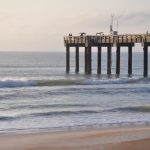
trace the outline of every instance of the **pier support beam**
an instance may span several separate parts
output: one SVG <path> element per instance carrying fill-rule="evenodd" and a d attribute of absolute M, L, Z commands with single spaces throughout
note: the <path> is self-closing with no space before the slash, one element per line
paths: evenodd
<path fill-rule="evenodd" d="M 107 49 L 107 74 L 110 75 L 111 74 L 111 70 L 112 60 L 112 50 L 111 46 L 108 46 Z"/>
<path fill-rule="evenodd" d="M 70 71 L 70 47 L 68 46 L 66 46 L 66 73 L 69 73 Z"/>
<path fill-rule="evenodd" d="M 120 75 L 120 46 L 117 46 L 116 55 L 116 74 L 119 75 Z"/>
<path fill-rule="evenodd" d="M 97 74 L 101 74 L 101 46 L 98 46 L 98 51 L 97 64 Z"/>
<path fill-rule="evenodd" d="M 144 77 L 147 77 L 148 75 L 148 46 L 144 45 L 144 49 L 143 47 L 144 53 Z"/>
<path fill-rule="evenodd" d="M 132 46 L 128 46 L 128 75 L 131 75 L 132 73 Z"/>
<path fill-rule="evenodd" d="M 88 51 L 87 47 L 85 47 L 85 73 L 87 73 L 87 51 Z"/>
<path fill-rule="evenodd" d="M 91 74 L 92 64 L 91 63 L 92 59 L 91 56 L 92 58 L 91 51 L 91 47 L 87 47 L 87 74 Z"/>
<path fill-rule="evenodd" d="M 75 72 L 78 73 L 79 73 L 79 47 L 77 45 L 76 50 L 76 67 Z"/>

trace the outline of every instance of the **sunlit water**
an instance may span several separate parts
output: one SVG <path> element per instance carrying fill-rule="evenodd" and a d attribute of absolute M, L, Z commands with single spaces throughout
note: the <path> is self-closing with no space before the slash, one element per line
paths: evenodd
<path fill-rule="evenodd" d="M 74 72 L 75 69 L 74 64 L 74 53 L 71 54 L 71 71 L 69 75 L 65 75 L 65 53 L 0 53 L 0 133 L 19 132 L 26 132 L 48 130 L 59 130 L 92 127 L 114 127 L 128 125 L 150 125 L 150 78 L 143 78 L 143 53 L 133 53 L 133 76 L 129 78 L 127 74 L 127 65 L 128 63 L 127 58 L 127 53 L 121 53 L 121 73 L 120 78 L 116 78 L 115 73 L 115 53 L 113 53 L 112 72 L 112 76 L 106 76 L 106 53 L 102 53 L 102 75 L 100 76 L 96 75 L 96 53 L 93 53 L 92 60 L 93 75 L 84 75 L 84 56 L 82 52 L 80 55 L 80 74 L 76 75 Z"/>

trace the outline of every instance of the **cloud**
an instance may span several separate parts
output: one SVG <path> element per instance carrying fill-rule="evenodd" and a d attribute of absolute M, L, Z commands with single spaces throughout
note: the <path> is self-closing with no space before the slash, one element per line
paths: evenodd
<path fill-rule="evenodd" d="M 136 12 L 125 15 L 124 15 L 122 19 L 128 22 L 129 23 L 130 23 L 137 24 L 135 23 L 141 24 L 141 25 L 146 23 L 150 23 L 150 19 L 149 21 L 150 16 L 150 12 L 146 12 L 142 11 L 143 12 Z"/>
<path fill-rule="evenodd" d="M 85 32 L 88 34 L 94 34 L 97 32 L 104 32 L 106 35 L 109 31 L 110 21 L 110 16 L 113 12 L 115 16 L 114 26 L 116 26 L 116 20 L 119 19 L 119 28 L 121 33 L 129 33 L 136 32 L 134 33 L 145 32 L 149 27 L 150 23 L 149 18 L 150 18 L 149 5 L 150 2 L 144 2 L 147 0 L 137 0 L 137 2 L 126 0 L 127 1 L 113 0 L 75 0 L 77 1 L 71 0 L 25 0 L 27 1 L 14 0 L 12 3 L 12 0 L 8 0 L 1 3 L 0 22 L 0 35 L 1 33 L 0 41 L 7 49 L 8 45 L 8 40 L 10 47 L 14 48 L 14 49 L 18 47 L 18 43 L 20 43 L 19 48 L 24 47 L 29 49 L 36 48 L 42 49 L 42 46 L 50 50 L 50 47 L 58 49 L 62 48 L 63 44 L 63 36 L 69 33 L 73 33 L 73 35 L 78 35 L 79 32 Z M 133 8 L 133 4 L 135 5 Z"/>

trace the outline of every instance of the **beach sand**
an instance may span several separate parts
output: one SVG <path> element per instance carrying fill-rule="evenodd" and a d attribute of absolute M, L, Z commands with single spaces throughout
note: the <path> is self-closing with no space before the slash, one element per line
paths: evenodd
<path fill-rule="evenodd" d="M 150 150 L 150 127 L 141 127 L 139 128 L 135 128 L 113 129 L 90 129 L 78 131 L 74 131 L 54 132 L 32 133 L 28 134 L 8 135 L 1 135 L 0 138 L 0 150 Z"/>

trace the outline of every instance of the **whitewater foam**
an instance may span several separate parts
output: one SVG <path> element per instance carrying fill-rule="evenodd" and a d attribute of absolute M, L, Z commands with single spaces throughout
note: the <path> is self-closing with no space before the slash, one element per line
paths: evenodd
<path fill-rule="evenodd" d="M 106 79 L 96 80 L 98 79 L 93 80 L 89 80 L 85 81 L 85 84 L 93 85 L 108 84 L 124 84 L 135 83 L 141 80 L 141 78 L 119 78 L 115 79 Z"/>
<path fill-rule="evenodd" d="M 1 80 L 0 83 L 0 88 L 7 88 L 20 87 L 26 87 L 35 85 L 35 82 L 34 81 L 22 80 L 14 80 L 10 79 L 12 80 Z"/>

